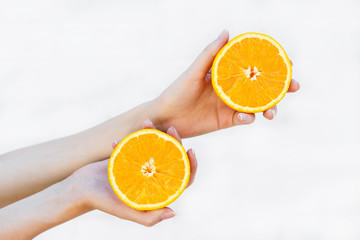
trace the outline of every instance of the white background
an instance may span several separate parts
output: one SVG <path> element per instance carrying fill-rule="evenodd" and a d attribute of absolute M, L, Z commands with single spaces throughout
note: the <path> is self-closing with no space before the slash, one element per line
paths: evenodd
<path fill-rule="evenodd" d="M 360 239 L 360 5 L 360 1 L 194 1 L 90 1 L 80 0 L 58 1 L 0 1 L 0 153 L 78 132 L 108 119 L 156 96 L 190 65 L 199 52 L 225 28 L 229 30 L 232 37 L 244 32 L 255 31 L 270 35 L 280 42 L 294 63 L 293 77 L 301 83 L 299 94 L 288 94 L 278 106 L 280 110 L 275 120 L 269 121 L 258 115 L 255 124 L 221 131 L 186 140 L 184 145 L 196 149 L 199 166 L 196 182 L 171 206 L 178 213 L 175 218 L 148 228 L 96 211 L 89 213 L 40 235 L 38 239 L 261 239 Z"/>

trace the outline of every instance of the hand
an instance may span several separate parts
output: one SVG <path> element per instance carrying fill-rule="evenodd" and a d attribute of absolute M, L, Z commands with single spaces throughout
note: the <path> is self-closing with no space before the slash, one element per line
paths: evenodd
<path fill-rule="evenodd" d="M 252 123 L 255 119 L 255 114 L 250 113 L 240 113 L 232 109 L 222 102 L 215 93 L 212 88 L 210 70 L 213 60 L 220 49 L 228 42 L 229 34 L 227 31 L 223 31 L 216 40 L 209 44 L 186 71 L 156 99 L 158 108 L 163 120 L 162 129 L 165 129 L 170 126 L 176 126 L 181 137 L 190 137 L 230 127 L 237 125 L 248 124 Z M 278 107 L 274 107 L 263 112 L 264 117 L 270 120 L 274 118 Z M 299 83 L 292 79 L 288 92 L 296 92 L 300 87 Z"/>
<path fill-rule="evenodd" d="M 133 221 L 146 226 L 151 226 L 165 219 L 172 218 L 175 214 L 172 209 L 167 207 L 160 209 L 149 211 L 140 211 L 129 207 L 118 198 L 114 192 L 109 182 L 107 174 L 108 160 L 105 160 L 87 165 L 76 171 L 70 178 L 74 183 L 75 185 L 80 186 L 80 191 L 84 198 L 84 205 L 91 209 L 97 209 L 123 219 Z M 190 177 L 188 185 L 189 186 L 193 183 L 197 167 L 197 163 L 194 152 L 191 148 L 187 152 L 189 158 L 191 171 Z M 174 127 L 170 127 L 167 131 L 167 133 L 177 139 L 181 144 L 181 139 Z M 143 128 L 156 128 L 150 120 L 146 120 L 143 124 Z M 115 141 L 114 140 L 113 147 L 114 149 L 119 142 Z"/>

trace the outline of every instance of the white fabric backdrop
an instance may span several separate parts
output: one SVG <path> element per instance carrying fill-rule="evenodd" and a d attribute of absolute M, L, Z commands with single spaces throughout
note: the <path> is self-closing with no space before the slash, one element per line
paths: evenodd
<path fill-rule="evenodd" d="M 40 235 L 37 239 L 265 239 L 360 239 L 360 233 L 360 44 L 360 1 L 230 1 L 127 1 L 10 1 L 0 0 L 0 153 L 81 131 L 155 97 L 185 69 L 205 46 L 224 28 L 228 29 L 232 37 L 244 32 L 255 31 L 271 35 L 281 43 L 294 63 L 294 77 L 302 84 L 299 94 L 289 94 L 279 105 L 278 115 L 274 121 L 268 121 L 257 115 L 256 123 L 185 140 L 185 146 L 195 148 L 199 162 L 199 169 L 195 183 L 172 206 L 177 213 L 176 217 L 150 228 L 124 221 L 97 211 L 89 213 Z"/>

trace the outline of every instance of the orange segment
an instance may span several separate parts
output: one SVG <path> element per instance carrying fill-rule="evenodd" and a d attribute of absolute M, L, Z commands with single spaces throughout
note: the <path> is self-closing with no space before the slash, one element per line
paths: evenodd
<path fill-rule="evenodd" d="M 190 174 L 190 166 L 186 151 L 178 141 L 169 135 L 154 129 L 143 129 L 129 135 L 120 142 L 113 152 L 110 158 L 108 168 L 108 174 L 110 183 L 114 191 L 120 199 L 130 207 L 140 210 L 151 210 L 165 207 L 179 197 L 187 185 Z"/>
<path fill-rule="evenodd" d="M 235 110 L 239 111 L 252 113 L 264 111 L 274 106 L 285 96 L 290 84 L 292 72 L 291 64 L 283 48 L 272 38 L 266 35 L 258 33 L 246 33 L 236 37 L 227 43 L 218 53 L 213 63 L 212 70 L 212 82 L 214 90 L 223 102 Z"/>

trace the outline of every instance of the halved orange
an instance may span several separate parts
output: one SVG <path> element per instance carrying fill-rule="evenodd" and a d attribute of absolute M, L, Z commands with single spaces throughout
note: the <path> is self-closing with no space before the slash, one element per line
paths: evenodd
<path fill-rule="evenodd" d="M 276 105 L 285 95 L 290 85 L 292 74 L 292 69 L 290 61 L 286 53 L 279 43 L 269 36 L 259 33 L 246 33 L 238 36 L 227 43 L 218 53 L 212 65 L 212 82 L 214 90 L 223 102 L 233 109 L 238 111 L 252 113 L 264 111 Z"/>
<path fill-rule="evenodd" d="M 190 163 L 186 152 L 182 145 L 173 137 L 160 131 L 153 129 L 145 129 L 132 133 L 121 141 L 114 150 L 110 158 L 108 166 L 108 174 L 110 183 L 115 193 L 124 203 L 133 208 L 140 210 L 149 210 L 158 209 L 167 206 L 180 196 L 188 184 L 190 173 Z"/>

